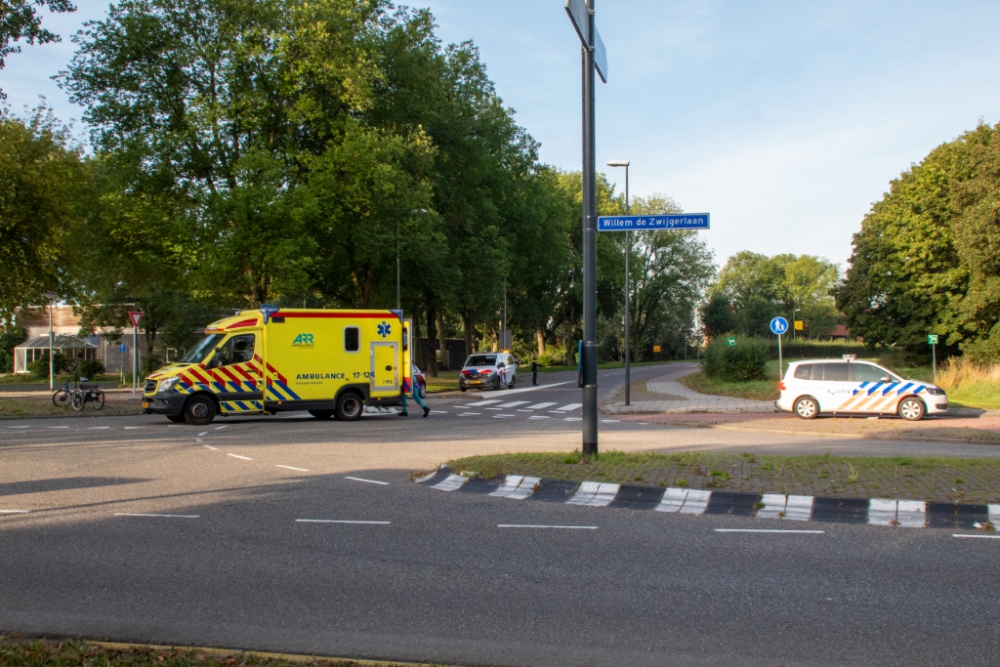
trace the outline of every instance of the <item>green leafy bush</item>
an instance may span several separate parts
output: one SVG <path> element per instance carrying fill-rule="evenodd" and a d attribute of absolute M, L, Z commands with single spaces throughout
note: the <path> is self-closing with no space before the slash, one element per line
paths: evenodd
<path fill-rule="evenodd" d="M 82 360 L 77 363 L 73 373 L 75 380 L 81 377 L 92 378 L 105 373 L 105 368 L 103 363 L 98 360 Z"/>
<path fill-rule="evenodd" d="M 40 380 L 48 380 L 49 376 L 49 360 L 47 352 L 45 355 L 28 364 L 28 370 L 33 379 Z M 67 362 L 64 355 L 60 353 L 56 353 L 54 357 L 54 369 L 56 374 L 66 371 Z"/>
<path fill-rule="evenodd" d="M 702 361 L 702 368 L 706 375 L 716 379 L 731 382 L 745 382 L 766 379 L 766 366 L 769 356 L 769 347 L 766 342 L 758 338 L 738 338 L 736 346 L 729 346 L 726 338 L 716 338 L 707 346 Z"/>
<path fill-rule="evenodd" d="M 538 362 L 540 366 L 545 367 L 564 365 L 566 357 L 566 352 L 565 348 L 554 346 L 548 346 L 545 353 L 538 357 Z"/>

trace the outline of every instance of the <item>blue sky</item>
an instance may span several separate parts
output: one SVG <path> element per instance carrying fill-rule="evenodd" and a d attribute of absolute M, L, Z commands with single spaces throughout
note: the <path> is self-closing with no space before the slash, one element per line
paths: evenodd
<path fill-rule="evenodd" d="M 631 159 L 630 183 L 632 195 L 666 194 L 688 211 L 712 213 L 712 229 L 702 233 L 721 263 L 737 250 L 820 255 L 846 266 L 852 236 L 871 205 L 887 190 L 889 181 L 936 146 L 983 122 L 1000 122 L 1000 89 L 995 80 L 1000 64 L 995 28 L 1000 22 L 1000 2 L 852 2 L 698 2 L 678 0 L 597 0 L 597 22 L 608 51 L 609 84 L 597 83 L 597 164 L 616 158 Z M 563 169 L 580 169 L 580 45 L 560 0 L 423 0 L 411 4 L 433 9 L 444 42 L 475 41 L 501 96 L 541 145 L 541 160 Z M 103 17 L 107 1 L 79 0 L 77 14 L 45 17 L 44 24 L 65 37 L 61 44 L 25 48 L 23 54 L 9 56 L 0 81 L 15 111 L 45 95 L 61 119 L 80 118 L 80 112 L 48 78 L 66 65 L 74 49 L 68 38 L 86 20 Z M 600 167 L 613 181 L 623 184 L 622 170 Z"/>

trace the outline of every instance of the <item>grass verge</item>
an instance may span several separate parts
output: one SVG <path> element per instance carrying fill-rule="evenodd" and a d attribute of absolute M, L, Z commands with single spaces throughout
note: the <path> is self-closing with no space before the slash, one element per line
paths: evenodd
<path fill-rule="evenodd" d="M 665 454 L 610 451 L 593 458 L 582 457 L 579 452 L 559 453 L 522 453 L 476 456 L 448 462 L 457 472 L 475 472 L 487 479 L 503 474 L 519 474 L 561 479 L 746 492 L 797 494 L 814 496 L 907 499 L 947 502 L 1000 503 L 1000 460 L 989 459 L 897 456 L 891 457 L 844 457 L 827 454 L 800 456 L 769 456 L 750 453 L 692 452 Z"/>
<path fill-rule="evenodd" d="M 32 640 L 0 635 L 0 665 L 7 667 L 77 667 L 81 665 L 92 667 L 227 667 L 238 666 L 271 667 L 363 667 L 410 667 L 410 663 L 318 658 L 306 656 L 244 652 L 204 648 L 181 648 L 79 641 Z"/>
<path fill-rule="evenodd" d="M 777 380 L 764 380 L 745 382 L 728 382 L 708 377 L 704 372 L 700 371 L 677 379 L 680 383 L 693 390 L 703 394 L 717 395 L 756 400 L 775 400 L 779 397 L 779 393 Z M 777 374 L 777 362 L 773 362 L 775 378 Z"/>

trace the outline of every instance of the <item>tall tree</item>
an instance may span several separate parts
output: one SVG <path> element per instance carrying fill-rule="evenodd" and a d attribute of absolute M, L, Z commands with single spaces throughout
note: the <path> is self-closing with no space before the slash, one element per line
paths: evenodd
<path fill-rule="evenodd" d="M 41 26 L 40 10 L 46 7 L 52 12 L 57 13 L 73 12 L 77 8 L 68 0 L 0 0 L 0 70 L 4 69 L 7 56 L 13 53 L 20 53 L 21 47 L 16 42 L 23 40 L 29 44 L 43 44 L 60 41 L 60 37 Z M 0 89 L 0 100 L 6 97 Z"/>

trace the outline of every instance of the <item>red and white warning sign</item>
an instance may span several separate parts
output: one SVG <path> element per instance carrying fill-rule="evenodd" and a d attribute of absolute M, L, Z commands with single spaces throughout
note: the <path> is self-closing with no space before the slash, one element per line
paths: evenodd
<path fill-rule="evenodd" d="M 134 327 L 138 327 L 140 321 L 143 315 L 143 311 L 129 311 L 128 314 L 131 321 Z"/>

